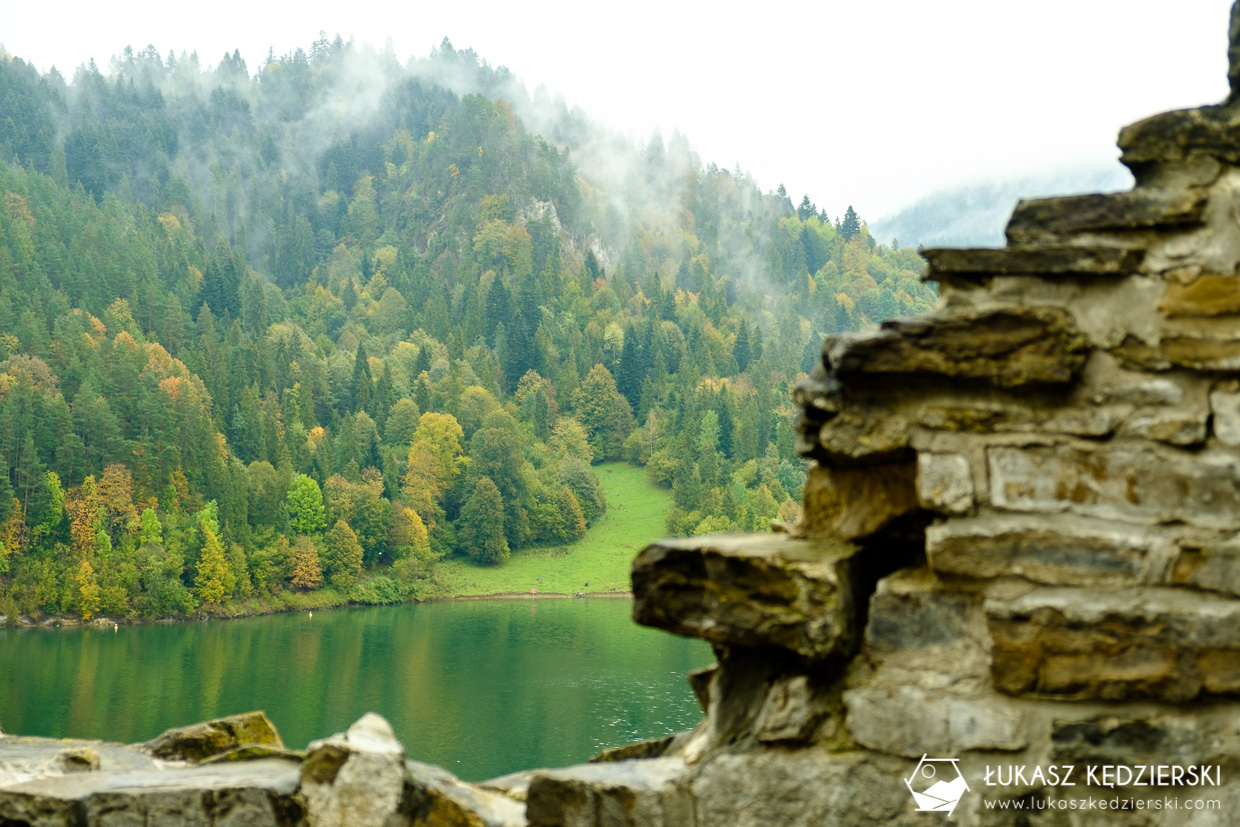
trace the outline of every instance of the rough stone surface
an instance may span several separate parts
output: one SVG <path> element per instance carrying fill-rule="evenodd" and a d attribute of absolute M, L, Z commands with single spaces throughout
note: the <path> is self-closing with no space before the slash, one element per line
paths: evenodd
<path fill-rule="evenodd" d="M 1240 277 L 1230 275 L 1200 274 L 1186 281 L 1173 280 L 1169 282 L 1159 308 L 1168 317 L 1210 317 L 1240 314 Z"/>
<path fill-rule="evenodd" d="M 407 778 L 404 751 L 386 720 L 373 713 L 367 713 L 345 732 L 311 743 L 301 770 L 301 793 L 307 805 L 307 820 L 311 827 L 346 827 L 350 825 L 384 825 L 400 811 Z"/>
<path fill-rule="evenodd" d="M 1118 141 L 1121 152 L 1121 161 L 1130 167 L 1155 163 L 1185 161 L 1197 156 L 1204 156 L 1232 165 L 1240 165 L 1240 109 L 1220 106 L 1208 106 L 1196 109 L 1175 111 L 1159 114 L 1130 125 L 1121 130 Z"/>
<path fill-rule="evenodd" d="M 1160 710 L 1124 716 L 1102 714 L 1080 719 L 1058 719 L 1053 722 L 1051 734 L 1052 759 L 1058 763 L 1075 763 L 1083 767 L 1141 763 L 1193 765 L 1208 765 L 1235 761 L 1240 740 L 1240 722 L 1233 704 L 1199 707 L 1191 713 Z"/>
<path fill-rule="evenodd" d="M 844 693 L 847 731 L 862 745 L 878 751 L 913 758 L 927 754 L 954 755 L 966 750 L 1018 751 L 1028 746 L 1025 715 L 1019 706 L 999 697 L 965 697 L 927 692 L 913 685 L 850 690 Z"/>
<path fill-rule="evenodd" d="M 1181 542 L 1170 572 L 1170 583 L 1240 596 L 1240 542 L 1233 535 L 1208 539 L 1203 541 L 1190 537 Z"/>
<path fill-rule="evenodd" d="M 804 509 L 802 518 L 794 530 L 795 536 L 843 542 L 864 539 L 881 533 L 902 518 L 917 511 L 916 466 L 913 462 L 903 461 L 859 468 L 811 466 L 804 488 Z"/>
<path fill-rule="evenodd" d="M 860 571 L 851 563 L 859 550 L 851 546 L 790 538 L 785 535 L 756 535 L 746 538 L 731 536 L 660 541 L 641 552 L 633 563 L 634 618 L 638 623 L 721 644 L 774 647 L 812 658 L 851 654 L 859 638 L 854 590 Z"/>
<path fill-rule="evenodd" d="M 1211 393 L 1209 398 L 1212 417 L 1214 434 L 1221 444 L 1231 447 L 1240 447 L 1240 392 L 1228 388 L 1217 390 Z"/>
<path fill-rule="evenodd" d="M 260 746 L 283 748 L 283 743 L 274 726 L 263 712 L 251 712 L 166 731 L 145 745 L 151 754 L 159 758 L 176 760 L 199 761 L 246 746 Z"/>
<path fill-rule="evenodd" d="M 534 774 L 529 784 L 527 815 L 531 827 L 692 827 L 696 824 L 693 801 L 688 792 L 688 768 L 683 760 L 676 758 L 659 758 L 646 760 L 584 765 Z"/>
<path fill-rule="evenodd" d="M 840 336 L 825 357 L 836 376 L 882 376 L 896 374 L 927 374 L 986 381 L 1001 387 L 1014 387 L 1034 383 L 1062 383 L 1071 381 L 1084 364 L 1089 345 L 1076 329 L 1069 313 L 1057 308 L 1007 308 L 990 310 L 957 312 L 917 318 L 887 321 L 876 331 Z"/>
<path fill-rule="evenodd" d="M 1006 238 L 1012 244 L 1057 243 L 1079 234 L 1202 224 L 1209 193 L 1203 188 L 1190 188 L 1183 190 L 1146 188 L 1128 192 L 1071 196 L 1019 201 L 1006 227 Z"/>
<path fill-rule="evenodd" d="M 972 609 L 977 600 L 969 595 L 950 590 L 942 585 L 929 571 L 904 569 L 880 581 L 870 603 L 869 617 L 865 632 L 865 641 L 868 652 L 874 654 L 955 645 L 969 639 Z"/>
<path fill-rule="evenodd" d="M 794 751 L 774 750 L 747 753 L 723 752 L 703 761 L 690 787 L 697 806 L 694 827 L 846 827 L 865 824 L 908 825 L 924 824 L 925 815 L 914 812 L 909 794 L 900 780 L 914 766 L 909 762 L 860 753 L 834 755 L 813 747 Z"/>
<path fill-rule="evenodd" d="M 1240 528 L 1240 458 L 1229 452 L 1186 452 L 1141 445 L 1122 445 L 1100 449 L 1091 445 L 995 446 L 987 452 L 993 504 L 1005 510 L 1043 513 L 1069 511 L 1093 517 L 1145 524 L 1180 522 L 1211 528 Z"/>
<path fill-rule="evenodd" d="M 513 782 L 507 790 L 464 783 L 447 771 L 403 759 L 404 752 L 384 718 L 369 713 L 345 732 L 313 743 L 307 755 L 272 747 L 245 745 L 192 764 L 183 759 L 154 758 L 144 745 L 132 746 L 95 742 L 0 736 L 0 825 L 63 825 L 67 827 L 182 824 L 191 825 L 308 827 L 327 824 L 426 827 L 525 827 L 524 792 Z M 200 733 L 202 728 L 187 727 L 177 731 Z"/>
<path fill-rule="evenodd" d="M 394 823 L 406 823 L 420 827 L 525 827 L 525 793 L 528 788 L 528 776 L 499 779 L 479 786 L 462 782 L 449 772 L 435 766 L 408 760 L 405 765 L 407 773 L 405 797 L 400 815 Z"/>
<path fill-rule="evenodd" d="M 1220 338 L 1192 335 L 1167 335 L 1154 345 L 1133 335 L 1128 337 L 1113 351 L 1121 360 L 1139 369 L 1166 370 L 1183 367 L 1201 371 L 1222 372 L 1240 370 L 1240 339 Z"/>
<path fill-rule="evenodd" d="M 1006 693 L 1114 700 L 1148 698 L 1182 703 L 1204 695 L 1240 695 L 1240 601 L 1170 589 L 1139 589 L 1103 592 L 1042 588 L 1013 600 L 986 600 L 985 609 L 993 646 L 992 674 L 996 688 Z"/>
<path fill-rule="evenodd" d="M 1041 517 L 993 514 L 969 520 L 950 520 L 930 527 L 926 533 L 928 562 L 934 571 L 941 574 L 983 579 L 1015 575 L 1037 583 L 1059 585 L 1137 584 L 1150 581 L 1158 571 L 1158 564 L 1169 559 L 1171 552 L 1156 532 L 1110 522 L 1070 517 L 1051 520 Z"/>
<path fill-rule="evenodd" d="M 77 825 L 174 824 L 199 825 L 285 825 L 298 823 L 301 813 L 293 795 L 298 783 L 298 764 L 278 759 L 203 767 L 189 767 L 173 771 L 154 769 L 111 772 L 88 772 L 44 777 L 17 784 L 0 786 L 0 824 L 62 825 L 73 827 Z"/>
<path fill-rule="evenodd" d="M 644 759 L 661 757 L 672 749 L 679 737 L 670 735 L 665 737 L 646 739 L 622 746 L 606 749 L 589 759 L 589 763 L 604 763 L 635 759 Z"/>
<path fill-rule="evenodd" d="M 754 724 L 755 737 L 762 742 L 803 741 L 807 739 L 831 710 L 830 696 L 805 675 L 796 675 L 778 681 L 772 686 Z"/>
<path fill-rule="evenodd" d="M 929 264 L 926 276 L 927 280 L 938 280 L 945 277 L 975 279 L 983 279 L 1001 275 L 1038 275 L 1046 277 L 1119 276 L 1135 272 L 1141 264 L 1144 252 L 1113 246 L 1047 246 L 1032 248 L 987 248 L 967 249 L 945 248 L 924 249 L 920 252 Z"/>
<path fill-rule="evenodd" d="M 942 454 L 923 452 L 918 455 L 917 478 L 918 501 L 922 507 L 949 514 L 965 514 L 971 511 L 975 503 L 975 494 L 971 468 L 966 457 L 959 454 Z"/>
<path fill-rule="evenodd" d="M 0 788 L 38 778 L 53 777 L 83 771 L 129 772 L 155 769 L 155 761 L 147 754 L 133 748 L 96 741 L 66 740 L 9 735 L 0 737 Z"/>

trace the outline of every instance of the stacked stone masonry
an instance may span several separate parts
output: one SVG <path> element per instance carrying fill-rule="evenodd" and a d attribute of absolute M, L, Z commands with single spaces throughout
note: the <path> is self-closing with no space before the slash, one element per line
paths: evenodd
<path fill-rule="evenodd" d="M 1240 814 L 1240 4 L 1230 26 L 1232 96 L 1222 105 L 1158 115 L 1123 129 L 1118 145 L 1137 182 L 1133 191 L 1021 202 L 1010 219 L 1004 249 L 924 250 L 941 302 L 934 312 L 827 339 L 821 362 L 798 390 L 800 451 L 811 461 L 802 520 L 788 533 L 662 541 L 641 552 L 633 567 L 636 621 L 712 643 L 718 663 L 688 677 L 706 715 L 692 732 L 612 751 L 587 766 L 526 772 L 476 786 L 407 759 L 384 721 L 372 715 L 301 754 L 288 753 L 261 721 L 205 724 L 138 748 L 0 737 L 0 825 L 117 823 L 515 825 L 535 827 L 775 827 L 779 825 L 1227 825 Z M 971 785 L 949 816 L 917 812 L 905 783 L 927 757 L 952 758 Z M 1216 767 L 1209 785 L 1118 789 L 1090 782 L 1089 767 L 1169 765 Z M 1158 799 L 1163 809 L 1116 812 L 1082 806 L 1090 799 Z M 1030 771 L 1069 765 L 1078 771 L 1069 787 Z M 983 783 L 994 767 L 1029 769 L 1006 784 Z M 1218 802 L 1216 810 L 1185 809 L 1199 798 Z"/>

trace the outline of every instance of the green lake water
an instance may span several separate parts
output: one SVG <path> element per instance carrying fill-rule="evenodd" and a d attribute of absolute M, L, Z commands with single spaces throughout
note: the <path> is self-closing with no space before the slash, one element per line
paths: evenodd
<path fill-rule="evenodd" d="M 6 733 L 138 742 L 175 726 L 256 709 L 266 710 L 289 747 L 302 748 L 311 740 L 343 730 L 368 710 L 389 719 L 411 758 L 441 765 L 468 780 L 480 780 L 520 769 L 578 763 L 605 748 L 688 729 L 702 717 L 684 675 L 714 660 L 707 645 L 636 626 L 630 619 L 632 601 L 621 599 L 517 599 L 449 602 L 289 614 L 224 621 L 101 628 L 0 630 L 0 726 Z"/>

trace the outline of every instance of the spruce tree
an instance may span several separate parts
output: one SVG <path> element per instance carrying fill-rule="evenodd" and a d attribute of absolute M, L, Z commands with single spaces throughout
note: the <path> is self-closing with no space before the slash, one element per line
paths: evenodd
<path fill-rule="evenodd" d="M 364 346 L 359 343 L 355 356 L 351 383 L 352 413 L 364 410 L 368 411 L 371 406 L 373 391 L 373 383 L 369 366 L 369 360 Z"/>
<path fill-rule="evenodd" d="M 850 204 L 846 211 L 840 226 L 839 231 L 845 242 L 849 241 L 860 232 L 860 219 Z"/>
<path fill-rule="evenodd" d="M 733 353 L 738 369 L 738 373 L 743 373 L 750 363 L 752 354 L 751 353 L 750 340 L 748 324 L 742 320 L 733 347 Z"/>

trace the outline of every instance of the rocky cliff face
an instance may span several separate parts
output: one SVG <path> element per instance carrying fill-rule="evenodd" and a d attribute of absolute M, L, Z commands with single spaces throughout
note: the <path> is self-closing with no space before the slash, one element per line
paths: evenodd
<path fill-rule="evenodd" d="M 211 722 L 137 748 L 0 737 L 0 824 L 386 824 L 569 827 L 766 827 L 770 825 L 1205 825 L 1234 823 L 1240 807 L 1240 320 L 1240 5 L 1231 16 L 1233 97 L 1223 105 L 1159 115 L 1122 130 L 1119 143 L 1138 184 L 1132 192 L 1022 202 L 1011 216 L 1004 249 L 924 251 L 942 300 L 936 312 L 826 341 L 821 363 L 799 391 L 801 450 L 812 460 L 803 521 L 789 533 L 663 541 L 641 552 L 633 567 L 636 621 L 712 642 L 719 663 L 689 677 L 706 716 L 692 733 L 607 753 L 596 763 L 467 785 L 440 770 L 409 762 L 384 721 L 372 715 L 301 754 L 286 752 L 262 721 Z"/>

